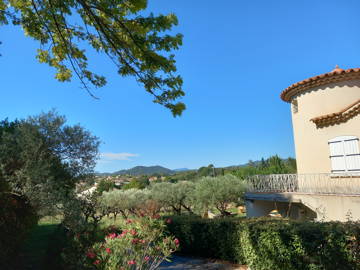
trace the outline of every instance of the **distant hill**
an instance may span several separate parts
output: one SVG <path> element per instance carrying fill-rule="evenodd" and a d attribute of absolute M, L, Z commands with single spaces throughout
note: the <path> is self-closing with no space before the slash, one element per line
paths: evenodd
<path fill-rule="evenodd" d="M 191 169 L 185 168 L 178 168 L 180 169 L 175 169 L 172 171 L 179 172 L 189 171 Z"/>
<path fill-rule="evenodd" d="M 141 175 L 146 175 L 161 174 L 168 175 L 173 174 L 176 172 L 174 171 L 169 169 L 161 166 L 137 166 L 135 167 L 130 169 L 117 171 L 111 174 L 112 175 L 134 175 L 132 176 Z"/>

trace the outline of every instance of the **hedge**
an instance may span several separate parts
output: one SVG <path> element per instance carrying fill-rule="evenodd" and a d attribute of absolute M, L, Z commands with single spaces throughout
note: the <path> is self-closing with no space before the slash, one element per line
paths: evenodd
<path fill-rule="evenodd" d="M 250 266 L 252 270 L 291 270 L 295 269 L 310 270 L 320 270 L 360 269 L 360 223 L 349 223 L 331 222 L 321 223 L 284 220 L 276 220 L 267 218 L 257 219 L 224 218 L 220 219 L 202 219 L 198 217 L 184 216 L 171 217 L 172 221 L 168 226 L 169 231 L 180 240 L 181 253 L 225 260 Z"/>
<path fill-rule="evenodd" d="M 28 233 L 33 226 L 36 225 L 38 219 L 34 210 L 24 198 L 12 194 L 2 193 L 0 191 L 0 269 L 12 269 L 12 264 L 16 261 L 15 257 L 17 256 L 22 245 Z"/>

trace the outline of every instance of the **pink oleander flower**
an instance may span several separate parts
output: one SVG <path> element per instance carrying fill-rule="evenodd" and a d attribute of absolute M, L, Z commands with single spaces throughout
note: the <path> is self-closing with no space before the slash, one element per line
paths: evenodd
<path fill-rule="evenodd" d="M 128 265 L 132 265 L 136 264 L 135 260 L 130 260 L 129 262 L 128 260 Z"/>
<path fill-rule="evenodd" d="M 96 260 L 96 262 L 95 260 L 93 264 L 96 265 L 100 264 L 100 260 Z"/>
<path fill-rule="evenodd" d="M 109 254 L 112 252 L 110 248 L 106 248 L 105 251 Z"/>
<path fill-rule="evenodd" d="M 144 259 L 145 261 L 149 261 L 150 259 L 150 257 L 149 256 L 145 256 Z"/>
<path fill-rule="evenodd" d="M 136 231 L 132 229 L 130 232 L 132 236 L 133 234 L 133 236 L 137 235 L 137 232 Z"/>
<path fill-rule="evenodd" d="M 127 219 L 126 223 L 129 224 L 131 224 L 133 221 L 131 219 Z"/>
<path fill-rule="evenodd" d="M 94 252 L 91 251 L 87 252 L 86 257 L 87 255 L 87 257 L 92 259 L 96 257 L 96 254 Z"/>
<path fill-rule="evenodd" d="M 117 235 L 116 233 L 110 233 L 112 234 L 108 234 L 106 238 L 115 239 Z"/>
<path fill-rule="evenodd" d="M 171 224 L 172 222 L 172 221 L 169 217 L 166 221 L 167 224 Z"/>
<path fill-rule="evenodd" d="M 174 240 L 175 245 L 177 246 L 181 243 L 180 242 L 176 237 Z"/>
<path fill-rule="evenodd" d="M 131 244 L 136 244 L 140 242 L 141 241 L 137 238 L 133 239 L 131 242 L 133 243 Z"/>

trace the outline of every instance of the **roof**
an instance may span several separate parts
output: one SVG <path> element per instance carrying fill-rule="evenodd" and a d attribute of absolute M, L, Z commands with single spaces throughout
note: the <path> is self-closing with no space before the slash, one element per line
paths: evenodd
<path fill-rule="evenodd" d="M 340 111 L 335 113 L 323 115 L 323 116 L 316 117 L 310 120 L 310 121 L 314 122 L 317 126 L 318 127 L 322 127 L 331 125 L 345 122 L 356 115 L 360 113 L 360 99 L 355 102 L 349 105 Z"/>
<path fill-rule="evenodd" d="M 335 69 L 330 72 L 326 73 L 306 79 L 302 81 L 296 83 L 283 90 L 280 96 L 282 100 L 286 102 L 290 102 L 293 97 L 309 89 L 323 85 L 329 84 L 330 83 L 346 81 L 351 80 L 360 79 L 360 68 L 353 68 L 345 70 L 340 68 L 336 65 Z"/>

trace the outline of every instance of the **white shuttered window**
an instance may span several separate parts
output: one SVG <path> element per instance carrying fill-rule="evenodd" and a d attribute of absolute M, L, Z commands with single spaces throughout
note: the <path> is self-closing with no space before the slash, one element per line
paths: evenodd
<path fill-rule="evenodd" d="M 331 165 L 332 165 L 332 173 L 356 172 L 360 172 L 360 155 L 359 142 L 359 138 L 352 136 L 341 136 L 333 139 L 329 141 Z"/>

